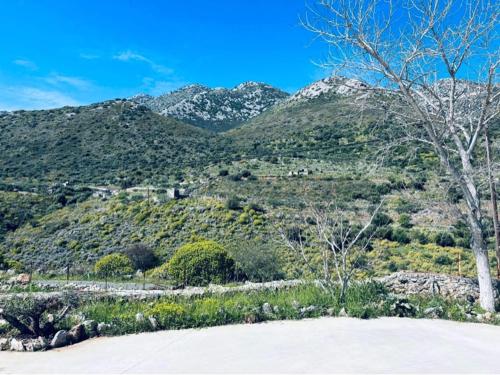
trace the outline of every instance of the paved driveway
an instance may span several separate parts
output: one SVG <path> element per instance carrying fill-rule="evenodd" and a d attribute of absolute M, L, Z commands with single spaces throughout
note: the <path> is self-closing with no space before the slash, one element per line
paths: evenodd
<path fill-rule="evenodd" d="M 74 346 L 42 353 L 0 353 L 0 373 L 133 373 L 186 372 L 207 373 L 276 372 L 407 373 L 500 373 L 500 327 L 484 325 L 433 320 L 420 320 L 389 318 L 362 320 L 347 318 L 322 318 L 300 321 L 286 321 L 247 325 L 226 326 L 195 330 L 169 331 L 90 340 Z"/>

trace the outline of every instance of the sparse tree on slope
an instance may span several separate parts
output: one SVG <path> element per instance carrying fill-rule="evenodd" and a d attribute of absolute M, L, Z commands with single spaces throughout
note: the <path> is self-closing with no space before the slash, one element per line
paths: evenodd
<path fill-rule="evenodd" d="M 428 145 L 439 159 L 441 165 L 464 195 L 466 206 L 465 214 L 472 236 L 471 246 L 475 255 L 480 292 L 480 305 L 488 311 L 494 311 L 494 298 L 485 237 L 484 221 L 479 190 L 479 180 L 484 177 L 478 164 L 479 142 L 485 130 L 494 125 L 499 113 L 500 91 L 496 83 L 499 63 L 498 24 L 499 5 L 497 1 L 479 0 L 315 0 L 303 25 L 329 45 L 331 54 L 330 63 L 340 72 L 355 78 L 360 78 L 383 90 L 385 97 L 389 98 L 387 112 L 391 120 L 386 126 L 392 126 L 400 141 L 420 142 Z"/>

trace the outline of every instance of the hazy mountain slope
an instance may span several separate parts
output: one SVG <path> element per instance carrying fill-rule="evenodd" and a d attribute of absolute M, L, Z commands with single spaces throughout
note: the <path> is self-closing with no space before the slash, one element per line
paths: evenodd
<path fill-rule="evenodd" d="M 222 131 L 232 128 L 257 115 L 288 97 L 288 94 L 267 84 L 252 82 L 245 82 L 231 89 L 221 88 L 212 89 L 201 85 L 190 85 L 169 93 L 156 97 L 145 95 L 137 95 L 130 99 L 145 106 L 158 113 L 173 117 L 196 126 L 214 131 Z"/>
<path fill-rule="evenodd" d="M 218 157 L 220 139 L 206 131 L 154 113 L 148 109 L 131 102 L 118 100 L 105 102 L 83 107 L 66 107 L 54 110 L 36 111 L 19 111 L 0 115 L 0 178 L 12 178 L 19 181 L 24 178 L 58 182 L 65 181 L 91 183 L 120 183 L 127 179 L 132 185 L 153 176 L 157 180 L 178 172 L 188 166 L 205 164 Z"/>

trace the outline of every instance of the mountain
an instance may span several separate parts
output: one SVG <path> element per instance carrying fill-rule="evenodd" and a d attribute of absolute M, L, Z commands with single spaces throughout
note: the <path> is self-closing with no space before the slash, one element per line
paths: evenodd
<path fill-rule="evenodd" d="M 135 184 L 147 179 L 167 179 L 187 167 L 204 165 L 220 157 L 219 146 L 222 151 L 225 147 L 219 137 L 214 134 L 172 118 L 159 115 L 145 107 L 126 100 L 114 100 L 86 106 L 34 111 L 17 111 L 0 114 L 0 180 L 9 178 L 19 181 L 36 180 L 41 181 L 97 183 L 110 184 Z"/>
<path fill-rule="evenodd" d="M 380 133 L 374 131 L 383 115 L 383 107 L 380 100 L 382 94 L 365 90 L 369 85 L 359 81 L 338 77 L 332 77 L 315 82 L 299 91 L 258 116 L 252 118 L 239 127 L 231 130 L 227 134 L 240 149 L 244 149 L 248 155 L 259 157 L 263 155 L 294 156 L 323 159 L 347 159 L 352 156 L 369 155 L 370 144 L 376 141 Z"/>
<path fill-rule="evenodd" d="M 143 105 L 160 114 L 173 117 L 198 127 L 218 132 L 227 130 L 235 127 L 247 120 L 254 117 L 287 98 L 290 95 L 265 83 L 245 82 L 231 89 L 221 88 L 212 89 L 201 85 L 189 85 L 172 92 L 156 97 L 142 94 L 134 96 L 130 100 Z"/>
<path fill-rule="evenodd" d="M 363 97 L 367 94 L 365 90 L 369 88 L 368 84 L 358 80 L 341 77 L 329 77 L 315 82 L 301 89 L 297 92 L 286 99 L 283 103 L 285 105 L 295 104 L 301 102 L 305 102 L 320 97 L 325 97 L 335 95 L 354 97 Z"/>

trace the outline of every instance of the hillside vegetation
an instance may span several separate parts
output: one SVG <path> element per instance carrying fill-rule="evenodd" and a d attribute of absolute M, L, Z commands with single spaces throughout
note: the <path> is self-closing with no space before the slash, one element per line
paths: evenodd
<path fill-rule="evenodd" d="M 271 258 L 277 265 L 270 277 L 299 277 L 309 274 L 301 259 L 289 252 L 276 234 L 279 227 L 293 233 L 301 224 L 297 218 L 309 204 L 325 205 L 332 201 L 357 220 L 382 202 L 385 218 L 374 236 L 372 249 L 359 261 L 357 276 L 380 275 L 400 270 L 433 271 L 457 274 L 459 266 L 461 274 L 474 275 L 474 261 L 469 249 L 470 235 L 455 207 L 463 203 L 461 194 L 453 188 L 429 150 L 414 146 L 381 152 L 381 147 L 397 135 L 384 129 L 384 104 L 388 97 L 377 94 L 361 96 L 338 80 L 323 80 L 278 103 L 226 133 L 214 133 L 156 113 L 134 100 L 116 100 L 83 107 L 69 107 L 45 111 L 19 111 L 0 115 L 0 219 L 0 253 L 28 268 L 59 273 L 68 265 L 81 272 L 91 270 L 96 261 L 105 255 L 123 251 L 133 244 L 146 244 L 165 263 L 183 244 L 205 239 L 223 244 L 239 265 L 246 264 L 246 275 L 258 274 L 257 269 Z M 182 188 L 183 199 L 173 199 L 165 193 L 172 187 Z M 498 152 L 498 127 L 492 131 L 494 153 Z M 96 184 L 110 190 L 103 196 L 96 193 Z M 490 244 L 492 239 L 491 223 L 487 223 Z"/>

